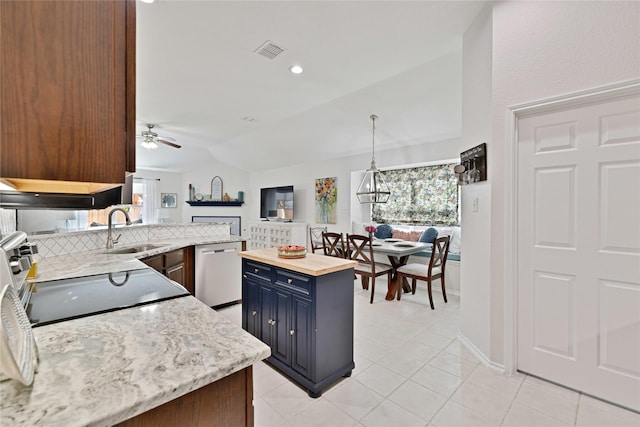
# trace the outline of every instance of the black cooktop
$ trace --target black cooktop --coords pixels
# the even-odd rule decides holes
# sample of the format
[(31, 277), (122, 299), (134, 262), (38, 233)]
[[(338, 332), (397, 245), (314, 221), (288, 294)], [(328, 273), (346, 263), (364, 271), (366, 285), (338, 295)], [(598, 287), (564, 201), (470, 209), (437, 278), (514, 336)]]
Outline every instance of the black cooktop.
[(32, 326), (36, 327), (63, 321), (137, 306), (189, 295), (188, 291), (178, 284), (170, 280), (155, 270), (144, 268), (135, 270), (42, 282), (37, 284), (37, 291), (33, 293), (27, 308), (27, 313)]

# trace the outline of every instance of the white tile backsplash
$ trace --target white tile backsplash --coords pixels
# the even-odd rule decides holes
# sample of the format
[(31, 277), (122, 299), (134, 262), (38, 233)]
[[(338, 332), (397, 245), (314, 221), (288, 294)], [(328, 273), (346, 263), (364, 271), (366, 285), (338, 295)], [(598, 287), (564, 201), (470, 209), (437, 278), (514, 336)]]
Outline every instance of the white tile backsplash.
[[(188, 237), (230, 237), (230, 225), (217, 223), (195, 223), (193, 224), (168, 224), (148, 225), (120, 226), (113, 229), (112, 235), (114, 239), (120, 234), (119, 245), (123, 246), (153, 240), (157, 240)], [(65, 255), (106, 248), (107, 230), (103, 229), (79, 232), (61, 233), (45, 235), (37, 235), (29, 236), (28, 240), (38, 244), (40, 258)]]

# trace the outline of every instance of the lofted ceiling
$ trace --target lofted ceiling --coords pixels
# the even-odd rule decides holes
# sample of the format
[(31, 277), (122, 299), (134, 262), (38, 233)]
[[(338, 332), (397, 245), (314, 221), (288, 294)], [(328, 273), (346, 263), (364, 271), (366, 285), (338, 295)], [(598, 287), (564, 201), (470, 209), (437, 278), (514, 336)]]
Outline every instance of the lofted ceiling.
[[(376, 113), (376, 150), (457, 137), (461, 135), (461, 50), (463, 33), (487, 2), (475, 1), (211, 1), (158, 0), (151, 4), (137, 2), (137, 110), (138, 132), (145, 130), (145, 123), (154, 123), (158, 135), (175, 138), (183, 148), (177, 149), (162, 145), (154, 150), (145, 150), (137, 140), (137, 168), (186, 171), (203, 162), (217, 161), (250, 171), (371, 152), (371, 114)], [(272, 60), (257, 54), (255, 50), (267, 41), (285, 50)], [(304, 68), (303, 74), (293, 75), (288, 69), (296, 63)]]

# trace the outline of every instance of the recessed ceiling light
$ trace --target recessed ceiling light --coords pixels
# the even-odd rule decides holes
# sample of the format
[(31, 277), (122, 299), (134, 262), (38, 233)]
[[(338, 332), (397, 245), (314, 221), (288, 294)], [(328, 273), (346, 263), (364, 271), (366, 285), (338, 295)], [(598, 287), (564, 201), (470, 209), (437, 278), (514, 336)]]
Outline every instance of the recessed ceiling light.
[(141, 0), (142, 2), (147, 3), (154, 3), (155, 0)]
[(303, 68), (301, 66), (297, 65), (294, 65), (289, 68), (289, 69), (292, 73), (296, 74), (300, 74), (303, 72)]

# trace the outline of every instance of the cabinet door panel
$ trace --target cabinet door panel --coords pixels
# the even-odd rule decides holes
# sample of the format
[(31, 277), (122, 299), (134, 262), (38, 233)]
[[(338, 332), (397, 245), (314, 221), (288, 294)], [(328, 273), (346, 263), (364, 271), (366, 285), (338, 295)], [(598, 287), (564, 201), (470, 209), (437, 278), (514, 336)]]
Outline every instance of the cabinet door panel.
[(258, 314), (259, 316), (259, 325), (260, 335), (257, 337), (272, 348), (272, 354), (273, 352), (273, 345), (275, 333), (274, 321), (275, 317), (274, 310), (274, 291), (270, 284), (266, 285), (260, 284), (259, 291), (259, 305), (261, 309)]
[[(185, 280), (185, 272), (183, 264), (181, 264), (165, 269), (165, 275), (170, 279), (175, 281), (184, 286)], [(186, 289), (193, 295), (193, 289)]]
[(290, 319), (291, 313), (291, 293), (276, 288), (275, 293), (275, 308), (276, 314), (275, 335), (275, 339), (272, 350), (272, 355), (288, 365), (290, 364), (291, 348), (291, 338), (290, 329), (291, 323)]
[(183, 249), (179, 249), (179, 250), (172, 251), (165, 254), (164, 253), (165, 259), (165, 266), (167, 267), (171, 267), (175, 265), (182, 264), (184, 260), (184, 253)]
[(255, 337), (261, 337), (260, 322), (261, 311), (260, 304), (260, 287), (257, 281), (246, 276), (243, 280), (243, 293), (242, 297), (243, 305), (243, 328)]
[[(127, 88), (127, 84), (135, 83), (135, 68), (126, 72), (127, 46), (132, 47), (134, 43), (127, 44), (127, 37), (135, 39), (135, 15), (127, 20), (127, 13), (134, 13), (136, 6), (122, 1), (38, 1), (18, 2), (0, 2), (1, 36), (3, 47), (0, 51), (1, 68), (5, 71), (0, 77), (2, 96), (0, 139), (12, 142), (0, 145), (0, 167), (3, 177), (107, 183), (124, 183), (126, 164), (135, 166), (135, 151), (127, 152), (127, 138), (133, 144), (136, 136), (127, 133), (126, 117), (134, 123), (135, 118), (131, 113), (135, 99), (127, 91), (135, 91), (135, 87)], [(134, 130), (134, 125), (129, 124), (130, 132)]]
[(310, 377), (312, 354), (311, 346), (312, 340), (312, 303), (310, 300), (293, 295), (292, 298), (292, 315), (291, 330), (293, 331), (291, 349), (291, 367), (295, 370), (306, 377)]

